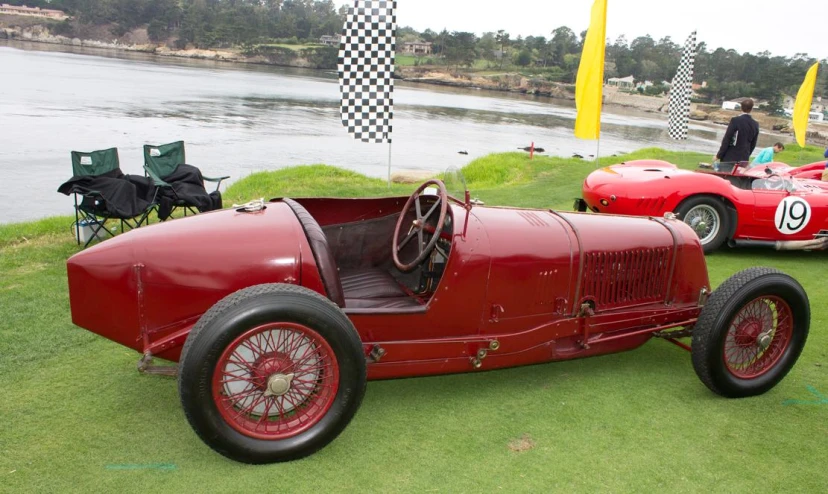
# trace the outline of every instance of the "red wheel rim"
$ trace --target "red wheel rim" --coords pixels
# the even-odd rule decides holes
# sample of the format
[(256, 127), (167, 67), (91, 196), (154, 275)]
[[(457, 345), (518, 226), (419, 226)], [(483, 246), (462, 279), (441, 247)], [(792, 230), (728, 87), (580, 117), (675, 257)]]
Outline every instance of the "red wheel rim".
[(754, 379), (764, 374), (774, 367), (790, 344), (793, 331), (793, 317), (789, 305), (777, 296), (762, 296), (743, 306), (730, 323), (725, 339), (723, 350), (724, 362), (729, 372), (736, 377), (743, 379)]
[(271, 323), (251, 329), (236, 338), (219, 357), (212, 379), (212, 394), (214, 402), (223, 419), (238, 432), (253, 438), (272, 440), (288, 438), (304, 432), (322, 419), (332, 405), (338, 389), (339, 379), (338, 363), (328, 342), (315, 331), (305, 326), (292, 323)]

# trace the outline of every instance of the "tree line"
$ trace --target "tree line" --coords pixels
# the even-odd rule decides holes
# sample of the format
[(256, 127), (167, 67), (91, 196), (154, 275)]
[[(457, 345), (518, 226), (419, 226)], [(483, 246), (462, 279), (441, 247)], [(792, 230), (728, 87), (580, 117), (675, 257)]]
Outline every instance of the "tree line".
[[(173, 40), (178, 47), (216, 48), (239, 47), (250, 53), (256, 53), (269, 43), (284, 42), (294, 43), (315, 42), (323, 35), (337, 35), (341, 30), (347, 5), (337, 7), (332, 0), (3, 0), (12, 4), (61, 9), (73, 16), (74, 21), (61, 23), (56, 29), (59, 34), (72, 35), (73, 24), (109, 24), (114, 35), (119, 36), (137, 27), (146, 26), (150, 39), (157, 42)], [(398, 44), (408, 41), (432, 42), (432, 55), (416, 59), (417, 64), (440, 65), (455, 69), (516, 70), (554, 82), (573, 83), (578, 69), (585, 32), (577, 34), (567, 27), (561, 26), (551, 31), (548, 36), (514, 37), (504, 30), (477, 35), (471, 32), (426, 30), (419, 32), (407, 26), (398, 29)], [(767, 52), (754, 54), (719, 48), (712, 50), (703, 42), (698, 45), (694, 81), (707, 84), (696, 92), (706, 101), (716, 103), (726, 99), (749, 96), (769, 101), (772, 110), (780, 110), (782, 94), (795, 95), (809, 66), (817, 60), (802, 52), (792, 57), (774, 56)], [(656, 40), (646, 34), (629, 41), (623, 36), (607, 43), (605, 77), (623, 77), (632, 75), (636, 81), (653, 81), (655, 86), (647, 90), (655, 94), (666, 89), (659, 84), (671, 80), (677, 68), (683, 47), (669, 37)], [(828, 97), (828, 67), (822, 66), (815, 95)], [(334, 64), (336, 58), (326, 53), (324, 64)]]
[[(552, 31), (550, 37), (534, 36), (512, 38), (504, 31), (482, 33), (479, 37), (472, 33), (443, 31), (438, 33), (427, 29), (421, 33), (407, 27), (400, 30), (403, 38), (431, 41), (434, 54), (442, 59), (444, 63), (458, 67), (473, 67), (478, 60), (486, 60), (486, 68), (516, 67), (536, 73), (552, 81), (573, 83), (577, 73), (585, 32), (576, 35), (570, 28), (563, 26)], [(818, 60), (801, 52), (792, 57), (774, 56), (767, 51), (756, 54), (738, 52), (732, 49), (717, 48), (711, 51), (703, 41), (697, 45), (694, 76), (694, 82), (706, 85), (696, 91), (702, 99), (717, 103), (730, 98), (750, 96), (768, 101), (771, 109), (780, 109), (782, 94), (795, 95), (809, 67)], [(657, 40), (646, 34), (629, 41), (623, 36), (607, 42), (606, 51), (605, 78), (633, 76), (636, 81), (652, 81), (656, 92), (663, 81), (669, 83), (675, 74), (684, 48), (668, 37)], [(815, 95), (828, 98), (828, 60), (822, 60)]]
[[(272, 40), (315, 41), (322, 35), (332, 35), (341, 32), (344, 11), (337, 9), (332, 0), (3, 0), (12, 4), (36, 6), (63, 10), (81, 24), (112, 24), (112, 34), (119, 36), (137, 27), (146, 26), (151, 41), (160, 42), (175, 36), (180, 47), (190, 44), (198, 48), (223, 48), (245, 45)], [(65, 29), (71, 29), (71, 23), (66, 23)]]

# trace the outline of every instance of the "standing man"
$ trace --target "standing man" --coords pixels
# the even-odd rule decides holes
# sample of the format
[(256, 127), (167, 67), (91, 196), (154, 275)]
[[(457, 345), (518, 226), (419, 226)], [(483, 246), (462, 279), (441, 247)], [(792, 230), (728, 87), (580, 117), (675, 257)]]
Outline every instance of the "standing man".
[(742, 115), (732, 118), (729, 124), (720, 148), (714, 159), (725, 163), (745, 162), (749, 161), (750, 156), (757, 144), (759, 132), (759, 124), (749, 115), (754, 105), (753, 100), (748, 98), (741, 102)]

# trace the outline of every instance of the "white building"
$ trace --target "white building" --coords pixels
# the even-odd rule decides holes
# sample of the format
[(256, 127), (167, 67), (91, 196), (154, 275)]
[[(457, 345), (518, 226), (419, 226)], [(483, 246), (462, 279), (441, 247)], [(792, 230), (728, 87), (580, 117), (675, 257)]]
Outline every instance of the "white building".
[(634, 87), (634, 77), (631, 75), (626, 77), (620, 78), (608, 78), (607, 85), (611, 86), (615, 86), (620, 88), (631, 89)]
[[(825, 121), (825, 116), (822, 112), (810, 111), (809, 114), (809, 121), (813, 121), (820, 122)], [(784, 115), (788, 117), (793, 117), (793, 109), (789, 108), (785, 108), (783, 111)]]
[(38, 7), (14, 6), (7, 4), (0, 4), (0, 14), (28, 16), (48, 18), (58, 20), (64, 20), (69, 17), (62, 10), (48, 9), (42, 9)]

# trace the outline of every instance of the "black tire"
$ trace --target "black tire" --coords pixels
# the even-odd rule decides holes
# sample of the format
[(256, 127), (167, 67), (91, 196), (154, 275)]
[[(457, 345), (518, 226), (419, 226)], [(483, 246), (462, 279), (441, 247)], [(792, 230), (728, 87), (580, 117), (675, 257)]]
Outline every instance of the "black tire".
[[(335, 304), (315, 292), (299, 286), (279, 284), (267, 284), (246, 288), (225, 297), (203, 315), (187, 338), (180, 360), (178, 381), (180, 398), (187, 419), (199, 437), (215, 451), (236, 461), (255, 464), (289, 461), (310, 455), (333, 441), (349, 423), (360, 406), (366, 387), (366, 363), (360, 338), (350, 321)], [(318, 370), (315, 378), (324, 373), (334, 382), (339, 382), (335, 394), (330, 393), (327, 411), (317, 413), (315, 424), (291, 437), (275, 439), (262, 439), (241, 433), (225, 419), (214, 400), (213, 383), (214, 372), (228, 346), (251, 329), (274, 323), (301, 325), (311, 329), (313, 334), (322, 338), (332, 351), (326, 354), (340, 373), (337, 381), (328, 370)], [(316, 396), (322, 393), (317, 388), (307, 394)], [(246, 377), (254, 376), (251, 370)]]
[[(691, 197), (682, 202), (675, 211), (679, 218), (692, 227), (699, 237), (705, 254), (709, 254), (721, 247), (726, 240), (730, 230), (730, 221), (726, 206), (721, 199), (711, 196), (700, 195)], [(706, 237), (696, 229), (695, 221), (698, 217), (699, 213), (714, 217), (717, 224), (715, 233), (711, 231)], [(709, 224), (707, 228), (712, 228)]]
[[(769, 390), (785, 377), (797, 360), (806, 343), (810, 322), (810, 310), (808, 297), (799, 283), (790, 276), (772, 268), (756, 267), (744, 270), (732, 276), (710, 295), (692, 332), (692, 362), (697, 375), (706, 386), (714, 392), (725, 397), (735, 398), (759, 395)], [(767, 363), (767, 367), (760, 367), (756, 369), (734, 370), (726, 359), (726, 345), (737, 345), (737, 337), (742, 340), (741, 346), (748, 352), (755, 351), (754, 364)], [(770, 321), (775, 329), (763, 324), (749, 325), (756, 321)], [(749, 330), (757, 333), (755, 341), (745, 335)], [(787, 320), (788, 315), (792, 318), (792, 324), (778, 324)], [(764, 347), (760, 344), (761, 334), (766, 334)], [(749, 319), (749, 311), (754, 311), (753, 319)], [(747, 315), (741, 319), (736, 319), (741, 313)], [(763, 318), (756, 318), (758, 310)], [(738, 333), (743, 326), (745, 333)], [(732, 325), (734, 331), (729, 335)]]

